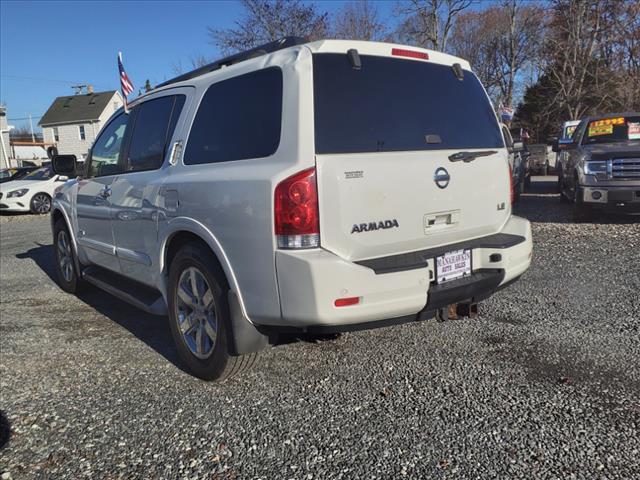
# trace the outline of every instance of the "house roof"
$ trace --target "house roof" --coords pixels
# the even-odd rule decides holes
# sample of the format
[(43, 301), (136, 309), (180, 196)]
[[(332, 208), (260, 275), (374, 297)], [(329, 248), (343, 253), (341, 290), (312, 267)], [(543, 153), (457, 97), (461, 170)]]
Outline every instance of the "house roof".
[(39, 122), (39, 126), (47, 126), (61, 124), (90, 122), (98, 120), (112, 98), (116, 91), (114, 90), (78, 95), (64, 96), (56, 98)]

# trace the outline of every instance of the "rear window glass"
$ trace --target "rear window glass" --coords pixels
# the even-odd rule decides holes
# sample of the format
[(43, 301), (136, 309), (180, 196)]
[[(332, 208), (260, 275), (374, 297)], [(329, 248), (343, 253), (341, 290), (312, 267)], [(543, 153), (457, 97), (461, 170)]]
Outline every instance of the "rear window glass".
[(280, 141), (282, 110), (283, 82), (282, 71), (276, 67), (272, 67), (222, 81), (209, 87), (202, 100), (192, 126), (184, 157), (184, 164), (200, 164), (266, 157), (275, 153)]
[(314, 81), (315, 139), (317, 154), (340, 153), (482, 148), (498, 148), (504, 145), (494, 111), (479, 81), (473, 73), (464, 70), (464, 81), (457, 79), (451, 67), (420, 61), (361, 55), (362, 69), (353, 69), (346, 54), (314, 54)]
[(614, 117), (590, 121), (587, 126), (586, 132), (583, 138), (583, 144), (609, 143), (622, 142), (630, 140), (640, 140), (640, 116), (619, 116)]

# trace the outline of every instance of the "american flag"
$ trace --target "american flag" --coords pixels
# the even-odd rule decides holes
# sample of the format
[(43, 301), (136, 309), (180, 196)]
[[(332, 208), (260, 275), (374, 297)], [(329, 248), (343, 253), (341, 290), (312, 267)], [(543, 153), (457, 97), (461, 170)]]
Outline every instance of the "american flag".
[(123, 66), (122, 61), (122, 55), (120, 51), (118, 54), (118, 65), (120, 77), (121, 89), (123, 95), (125, 112), (128, 112), (127, 96), (133, 92), (134, 88), (133, 84), (126, 73)]

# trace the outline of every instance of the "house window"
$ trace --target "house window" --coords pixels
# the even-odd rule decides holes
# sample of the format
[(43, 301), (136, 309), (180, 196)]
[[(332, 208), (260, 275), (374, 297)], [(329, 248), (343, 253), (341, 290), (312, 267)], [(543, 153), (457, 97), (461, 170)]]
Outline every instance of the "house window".
[(85, 140), (86, 138), (85, 131), (85, 127), (84, 125), (80, 125), (79, 128), (79, 136), (80, 140)]
[(54, 141), (57, 142), (59, 141), (59, 131), (57, 127), (54, 127), (53, 130)]

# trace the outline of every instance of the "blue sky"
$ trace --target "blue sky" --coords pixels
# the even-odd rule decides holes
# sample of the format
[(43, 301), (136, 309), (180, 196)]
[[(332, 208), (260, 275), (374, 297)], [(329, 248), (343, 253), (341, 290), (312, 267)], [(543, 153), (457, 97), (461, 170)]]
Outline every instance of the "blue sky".
[[(242, 14), (242, 6), (234, 1), (151, 1), (147, 2), (83, 1), (14, 1), (0, 0), (0, 102), (6, 105), (9, 123), (18, 127), (29, 123), (23, 119), (29, 114), (34, 115), (34, 126), (56, 96), (73, 94), (70, 86), (75, 83), (93, 84), (97, 91), (119, 88), (116, 58), (118, 50), (122, 50), (125, 67), (136, 88), (141, 88), (148, 77), (153, 85), (174, 76), (173, 65), (181, 62), (185, 70), (190, 69), (190, 58), (200, 54), (215, 58), (220, 53), (208, 43), (207, 26), (218, 28), (230, 27)], [(322, 0), (314, 2), (322, 9), (334, 14), (345, 2), (337, 0)], [(378, 1), (377, 7), (382, 20), (390, 18), (395, 1)]]

